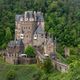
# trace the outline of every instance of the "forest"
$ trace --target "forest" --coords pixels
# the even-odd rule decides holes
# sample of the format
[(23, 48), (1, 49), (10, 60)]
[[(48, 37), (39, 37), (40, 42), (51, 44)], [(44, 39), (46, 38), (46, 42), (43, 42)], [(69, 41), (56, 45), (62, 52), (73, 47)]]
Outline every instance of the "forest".
[[(15, 15), (17, 14), (21, 14), (28, 10), (42, 11), (44, 16), (45, 22), (45, 29), (46, 33), (53, 37), (54, 41), (56, 39), (58, 49), (57, 50), (59, 58), (64, 62), (65, 62), (70, 65), (69, 75), (68, 73), (64, 74), (60, 74), (56, 73), (51, 75), (51, 79), (48, 80), (52, 80), (80, 80), (80, 49), (80, 0), (0, 0), (0, 50), (6, 48), (9, 41), (14, 39), (15, 29)], [(66, 47), (70, 49), (70, 55), (69, 57), (65, 59), (63, 52), (63, 49)]]
[(16, 14), (25, 13), (23, 12), (29, 10), (42, 11), (44, 13), (45, 23), (46, 26), (45, 27), (46, 32), (47, 32), (54, 36), (52, 37), (54, 38), (56, 37), (58, 43), (59, 43), (64, 46), (70, 47), (71, 46), (75, 46), (73, 47), (79, 46), (80, 40), (80, 24), (79, 26), (80, 22), (79, 23), (80, 19), (80, 1), (78, 0), (12, 0), (14, 1), (8, 0), (0, 0), (0, 49), (1, 49), (5, 48), (8, 42), (12, 39), (14, 39), (15, 27), (15, 16)]

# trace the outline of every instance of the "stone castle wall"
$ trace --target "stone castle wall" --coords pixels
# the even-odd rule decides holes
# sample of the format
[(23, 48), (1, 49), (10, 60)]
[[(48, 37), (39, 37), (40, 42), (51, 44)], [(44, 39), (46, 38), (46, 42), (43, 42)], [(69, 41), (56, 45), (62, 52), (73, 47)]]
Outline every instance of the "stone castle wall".
[(23, 42), (25, 45), (26, 46), (33, 43), (33, 34), (35, 30), (36, 26), (36, 24), (33, 20), (32, 22), (28, 21), (24, 22), (26, 21), (21, 22), (17, 23), (17, 27), (16, 25), (17, 30), (15, 35), (16, 37), (16, 39), (21, 39), (19, 38), (23, 37)]

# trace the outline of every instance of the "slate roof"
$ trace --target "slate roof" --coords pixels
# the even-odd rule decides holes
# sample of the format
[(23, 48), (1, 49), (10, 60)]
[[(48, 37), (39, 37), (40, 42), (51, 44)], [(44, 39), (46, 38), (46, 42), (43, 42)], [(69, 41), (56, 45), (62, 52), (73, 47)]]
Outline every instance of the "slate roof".
[(37, 12), (37, 16), (35, 17), (37, 17), (37, 21), (44, 21), (43, 14), (41, 12)]
[(33, 11), (28, 11), (27, 16), (28, 18), (32, 18), (33, 16)]
[(22, 39), (20, 39), (16, 41), (16, 46), (19, 46), (24, 45)]
[(12, 48), (16, 46), (19, 46), (24, 45), (22, 40), (20, 39), (15, 41), (11, 41), (8, 43), (8, 47), (12, 47)]
[(38, 27), (35, 32), (35, 33), (40, 34), (44, 34), (44, 31), (41, 26), (38, 26)]
[(56, 54), (55, 53), (51, 53), (50, 56), (53, 60), (54, 59), (56, 58)]
[(15, 19), (16, 21), (20, 21), (20, 18), (24, 16), (22, 15), (16, 15)]
[(35, 15), (33, 11), (26, 11), (25, 14), (27, 16), (21, 15), (16, 15), (15, 19), (17, 20), (15, 21), (20, 21), (20, 18), (23, 17), (24, 18), (25, 17), (29, 19), (30, 18), (34, 17), (35, 18), (36, 16), (37, 21), (44, 21), (43, 14), (40, 12), (36, 12)]
[(16, 45), (15, 41), (11, 41), (8, 43), (8, 47), (15, 47)]

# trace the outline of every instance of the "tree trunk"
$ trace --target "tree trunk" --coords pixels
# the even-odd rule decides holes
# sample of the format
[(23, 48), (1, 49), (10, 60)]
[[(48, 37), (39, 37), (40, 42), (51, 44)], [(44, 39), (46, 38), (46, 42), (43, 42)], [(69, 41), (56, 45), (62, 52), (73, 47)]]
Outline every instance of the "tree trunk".
[(70, 55), (70, 49), (67, 47), (64, 48), (64, 53), (65, 57), (71, 56)]

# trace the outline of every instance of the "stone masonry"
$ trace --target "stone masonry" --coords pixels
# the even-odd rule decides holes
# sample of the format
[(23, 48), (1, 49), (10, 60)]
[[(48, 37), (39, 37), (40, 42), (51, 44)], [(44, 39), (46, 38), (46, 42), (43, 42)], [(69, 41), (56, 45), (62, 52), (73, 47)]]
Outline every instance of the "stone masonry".
[[(39, 12), (33, 11), (25, 11), (25, 13), (20, 15), (21, 14), (17, 14), (15, 18), (15, 40), (9, 42), (6, 55), (7, 55), (6, 57), (6, 61), (10, 63), (15, 63), (18, 58), (21, 54), (25, 54), (24, 53), (25, 46), (26, 48), (29, 44), (30, 45), (34, 47), (42, 47), (44, 51), (43, 54), (49, 54), (50, 56), (50, 53), (53, 53), (53, 42), (51, 38), (50, 37), (46, 38), (45, 35), (44, 26), (44, 22), (43, 13), (38, 11)], [(10, 58), (11, 62), (9, 60)]]

